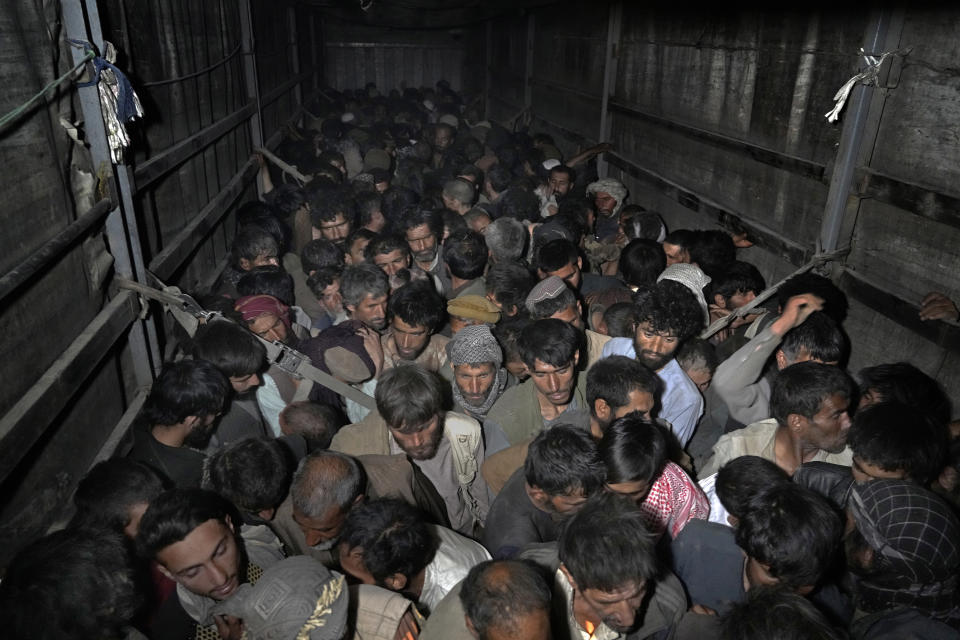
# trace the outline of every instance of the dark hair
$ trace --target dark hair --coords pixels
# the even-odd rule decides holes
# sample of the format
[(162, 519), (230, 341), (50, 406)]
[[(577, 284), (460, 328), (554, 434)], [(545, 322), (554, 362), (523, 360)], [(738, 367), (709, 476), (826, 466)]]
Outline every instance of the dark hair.
[(638, 307), (639, 324), (649, 323), (654, 332), (675, 335), (681, 343), (696, 334), (703, 326), (703, 312), (695, 295), (683, 284), (670, 280), (663, 280), (655, 284), (644, 304)]
[(847, 436), (847, 444), (855, 456), (886, 471), (903, 470), (908, 477), (925, 486), (939, 475), (944, 466), (949, 445), (947, 431), (942, 423), (917, 408), (895, 401), (886, 401), (857, 410)]
[(570, 264), (577, 265), (579, 254), (575, 245), (570, 241), (562, 238), (558, 238), (545, 243), (539, 247), (536, 257), (536, 264), (539, 269), (548, 274), (559, 270)]
[(252, 261), (261, 256), (277, 257), (279, 252), (279, 244), (274, 236), (258, 226), (251, 225), (240, 230), (235, 238), (232, 249), (232, 263), (235, 268), (240, 269), (240, 259)]
[(70, 527), (90, 526), (105, 527), (120, 533), (130, 522), (130, 507), (142, 504), (148, 504), (165, 489), (160, 477), (145, 464), (124, 458), (113, 458), (99, 462), (93, 467), (79, 483), (73, 498), (76, 512), (71, 521)]
[(533, 193), (516, 185), (501, 193), (496, 202), (497, 218), (504, 217), (511, 218), (521, 221), (534, 221), (540, 219), (540, 203), (538, 197)]
[(783, 584), (793, 588), (815, 586), (830, 568), (837, 556), (844, 527), (839, 516), (824, 497), (807, 488), (789, 482), (778, 484), (759, 493), (751, 500), (736, 529), (736, 542), (749, 557), (769, 567), (769, 572)]
[(53, 533), (30, 543), (13, 558), (0, 585), (0, 617), (3, 621), (5, 636), (12, 638), (31, 638), (39, 640), (85, 640), (92, 638), (118, 640), (127, 637), (126, 628), (132, 621), (141, 602), (133, 562), (122, 536), (115, 531), (90, 528), (70, 528)]
[(494, 192), (499, 193), (505, 192), (513, 179), (512, 175), (508, 169), (495, 163), (486, 173), (486, 180), (489, 181)]
[(853, 386), (852, 381), (846, 373), (839, 367), (808, 361), (789, 366), (779, 372), (775, 378), (770, 397), (770, 411), (780, 425), (786, 425), (789, 414), (798, 414), (810, 420), (819, 411), (822, 403), (828, 396), (839, 393), (851, 398)]
[(222, 409), (230, 388), (229, 382), (215, 365), (204, 360), (183, 360), (164, 363), (160, 373), (154, 383), (141, 411), (141, 417), (149, 425), (158, 425), (169, 426), (177, 424), (192, 416), (202, 417), (219, 413)]
[(379, 255), (385, 255), (400, 250), (403, 255), (410, 255), (409, 245), (404, 238), (397, 234), (381, 234), (375, 236), (366, 247), (364, 253), (366, 259), (372, 262), (375, 257)]
[(388, 307), (389, 318), (398, 317), (408, 325), (425, 327), (430, 334), (437, 329), (443, 316), (445, 306), (444, 302), (430, 281), (424, 280), (411, 282), (397, 289), (390, 297)]
[(552, 594), (551, 585), (540, 566), (531, 560), (517, 559), (513, 560), (488, 560), (473, 566), (463, 581), (459, 596), (464, 612), (481, 640), (486, 640), (488, 632), (491, 628), (507, 630), (514, 630), (521, 617), (536, 611), (549, 612)]
[(303, 248), (300, 255), (302, 268), (305, 275), (324, 267), (335, 267), (341, 270), (345, 267), (345, 254), (342, 248), (327, 239), (320, 238), (309, 241)]
[(938, 382), (911, 364), (904, 362), (877, 365), (862, 369), (859, 373), (861, 393), (871, 392), (875, 400), (884, 401), (897, 401), (911, 407), (915, 411), (924, 412), (943, 424), (950, 422), (951, 412), (951, 401)]
[(571, 363), (579, 350), (584, 339), (584, 333), (562, 320), (551, 318), (545, 318), (533, 322), (523, 328), (518, 342), (521, 360), (532, 370), (537, 359), (551, 366), (560, 367)]
[(844, 360), (847, 350), (847, 340), (843, 333), (829, 315), (821, 311), (812, 312), (802, 324), (792, 329), (785, 334), (780, 347), (787, 359), (793, 363), (805, 350), (810, 358), (826, 363), (838, 363)]
[(306, 442), (308, 451), (312, 451), (329, 448), (333, 437), (343, 424), (343, 420), (339, 411), (331, 406), (307, 401), (297, 401), (289, 404), (282, 410), (280, 414), (286, 428), (293, 433), (302, 436)]
[(503, 356), (504, 362), (519, 360), (523, 360), (520, 349), (520, 339), (524, 328), (532, 322), (524, 313), (518, 313), (517, 315), (503, 319), (493, 327), (493, 333), (503, 351)]
[(602, 488), (604, 481), (604, 468), (598, 452), (597, 443), (587, 430), (571, 425), (559, 424), (539, 433), (531, 442), (524, 464), (524, 476), (528, 485), (541, 489), (549, 496), (569, 495), (582, 492), (585, 497), (591, 496)]
[(741, 293), (753, 292), (759, 295), (766, 287), (765, 280), (757, 268), (752, 264), (741, 261), (734, 261), (715, 276), (709, 286), (711, 304), (715, 295), (720, 295), (726, 302), (731, 296)]
[(357, 265), (346, 266), (341, 274), (340, 289), (344, 306), (350, 305), (355, 306), (360, 304), (368, 295), (377, 297), (389, 295), (389, 278), (383, 270), (374, 264), (364, 263)]
[(414, 228), (422, 225), (426, 225), (431, 233), (435, 236), (438, 246), (442, 242), (444, 227), (443, 219), (439, 212), (431, 209), (414, 207), (410, 207), (403, 212), (400, 222), (400, 229), (405, 233)]
[(240, 511), (251, 514), (278, 507), (286, 497), (290, 478), (290, 469), (282, 446), (277, 440), (254, 438), (248, 438), (234, 443), (210, 455), (204, 462), (203, 487), (218, 493), (232, 502)]
[(354, 216), (353, 203), (344, 191), (336, 190), (315, 194), (311, 201), (311, 222), (314, 227), (321, 228), (323, 222), (332, 222), (336, 220), (337, 216), (342, 215), (346, 221), (352, 223)]
[(330, 266), (332, 267), (322, 267), (308, 277), (306, 283), (308, 288), (311, 292), (318, 300), (322, 298), (325, 289), (337, 281), (341, 279), (343, 268)]
[(642, 583), (655, 577), (659, 573), (654, 539), (647, 528), (642, 514), (637, 506), (628, 498), (608, 492), (600, 492), (594, 496), (568, 520), (559, 537), (558, 546), (559, 559), (573, 578), (580, 590), (593, 589), (610, 592), (632, 583)]
[(427, 525), (424, 514), (401, 499), (393, 498), (381, 498), (358, 504), (349, 510), (343, 525), (340, 541), (346, 544), (348, 549), (362, 548), (363, 564), (379, 585), (383, 586), (385, 579), (398, 573), (409, 579), (415, 576), (431, 562), (439, 545)]
[(618, 265), (618, 269), (626, 284), (633, 286), (655, 284), (658, 277), (666, 267), (666, 258), (662, 245), (654, 240), (642, 239), (633, 239), (621, 251)]
[(216, 520), (225, 524), (229, 521), (239, 528), (240, 520), (235, 508), (230, 502), (220, 495), (212, 491), (200, 489), (175, 488), (161, 494), (152, 501), (141, 519), (136, 541), (137, 550), (142, 557), (153, 560), (157, 553), (169, 546), (181, 541), (200, 525), (209, 520)]
[(592, 415), (595, 410), (596, 399), (603, 399), (614, 411), (629, 404), (629, 393), (637, 390), (650, 393), (655, 399), (659, 396), (662, 385), (659, 378), (645, 366), (635, 359), (618, 355), (614, 355), (598, 360), (587, 370), (586, 389), (586, 398)]
[(438, 213), (442, 220), (444, 227), (444, 232), (440, 239), (442, 241), (444, 236), (450, 237), (470, 230), (467, 225), (462, 215), (456, 212), (444, 209)]
[(368, 245), (380, 235), (364, 227), (359, 227), (352, 230), (346, 238), (344, 242), (344, 247), (346, 251), (350, 251), (354, 244), (359, 240), (368, 240)]
[(243, 230), (252, 227), (258, 227), (272, 236), (276, 242), (278, 253), (282, 255), (286, 250), (291, 234), (290, 227), (279, 218), (277, 210), (268, 204), (258, 201), (253, 201), (242, 204), (238, 209), (236, 216), (237, 234)]
[(256, 373), (266, 366), (266, 351), (263, 345), (249, 330), (232, 321), (214, 320), (200, 325), (192, 341), (190, 352), (194, 358), (212, 363), (226, 377), (241, 377)]
[(393, 185), (383, 194), (382, 207), (382, 212), (389, 223), (394, 227), (400, 219), (403, 211), (410, 207), (416, 207), (420, 200), (420, 196), (413, 190), (397, 185)]
[(651, 485), (661, 473), (668, 459), (667, 441), (660, 427), (634, 415), (627, 415), (612, 422), (605, 431), (599, 445), (599, 452), (605, 468), (607, 484), (615, 484), (641, 481)]
[(475, 231), (468, 229), (464, 231), (453, 233), (443, 242), (443, 259), (453, 276), (463, 280), (471, 280), (481, 277), (486, 267), (488, 254), (483, 235)]
[(677, 351), (676, 359), (684, 370), (705, 370), (714, 373), (719, 364), (719, 360), (714, 346), (709, 341), (698, 338), (691, 338), (684, 343)]
[(848, 637), (841, 631), (835, 629), (817, 607), (806, 598), (783, 586), (763, 587), (758, 586), (748, 590), (745, 601), (736, 603), (720, 618), (721, 631), (720, 640), (843, 640)]
[(279, 266), (273, 265), (263, 265), (249, 270), (241, 276), (236, 285), (238, 293), (241, 297), (253, 295), (269, 295), (289, 306), (294, 305), (294, 282), (292, 276)]
[(728, 233), (718, 230), (696, 230), (693, 236), (693, 242), (687, 248), (690, 254), (691, 262), (697, 264), (703, 272), (712, 278), (718, 276), (736, 260), (736, 248), (732, 238)]
[(639, 314), (636, 306), (631, 302), (618, 302), (609, 306), (603, 313), (603, 321), (607, 327), (607, 332), (610, 337), (624, 337), (633, 339), (635, 335), (635, 329)]
[(403, 433), (413, 433), (420, 429), (436, 415), (444, 410), (447, 400), (445, 391), (449, 388), (438, 376), (415, 363), (388, 369), (382, 373), (376, 388), (375, 397), (378, 411), (388, 426)]
[(378, 211), (382, 213), (383, 205), (383, 197), (377, 191), (371, 191), (358, 194), (355, 198), (355, 203), (360, 227), (370, 223), (374, 213)]
[(780, 307), (784, 308), (790, 298), (797, 295), (811, 293), (824, 300), (823, 312), (830, 316), (838, 325), (843, 323), (846, 317), (849, 306), (846, 296), (832, 281), (825, 277), (811, 272), (807, 272), (792, 277), (785, 281), (777, 291), (777, 297)]
[(560, 164), (555, 166), (549, 170), (548, 175), (552, 175), (554, 173), (563, 173), (567, 174), (571, 187), (576, 181), (576, 173), (574, 169), (564, 164)]
[(761, 492), (779, 484), (790, 483), (790, 476), (772, 461), (753, 455), (744, 455), (731, 460), (721, 467), (716, 476), (715, 491), (724, 509), (738, 519), (743, 517), (751, 500)]
[(677, 229), (667, 234), (662, 243), (666, 243), (679, 246), (689, 250), (694, 241), (695, 231), (687, 229)]
[(523, 308), (527, 296), (537, 282), (536, 277), (528, 267), (518, 262), (510, 261), (501, 261), (491, 265), (485, 277), (485, 288), (487, 294), (493, 294), (506, 313), (511, 309), (515, 313)]
[(307, 198), (305, 192), (299, 187), (290, 183), (276, 185), (266, 196), (271, 204), (281, 215), (286, 216), (293, 214), (299, 209), (307, 204)]

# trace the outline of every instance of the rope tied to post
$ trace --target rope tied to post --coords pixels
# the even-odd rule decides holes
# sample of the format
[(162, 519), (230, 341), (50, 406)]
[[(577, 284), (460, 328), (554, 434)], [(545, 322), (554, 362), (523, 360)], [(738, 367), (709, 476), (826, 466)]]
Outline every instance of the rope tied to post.
[(105, 52), (103, 56), (96, 55), (93, 45), (83, 40), (67, 39), (70, 44), (84, 49), (88, 56), (94, 54), (92, 60), (94, 67), (93, 77), (89, 82), (77, 83), (78, 87), (97, 87), (111, 155), (112, 162), (118, 164), (122, 162), (124, 149), (130, 145), (130, 139), (125, 124), (138, 117), (142, 117), (144, 113), (141, 103), (126, 75), (112, 63), (116, 60), (116, 52), (114, 46), (108, 42), (104, 43)]
[(833, 109), (825, 115), (829, 123), (836, 122), (854, 86), (860, 81), (865, 85), (877, 85), (879, 73), (884, 62), (888, 57), (896, 55), (905, 56), (910, 52), (911, 48), (888, 51), (878, 56), (867, 54), (861, 46), (859, 52), (868, 66), (865, 70), (855, 75), (845, 82), (836, 93), (833, 99), (836, 103)]

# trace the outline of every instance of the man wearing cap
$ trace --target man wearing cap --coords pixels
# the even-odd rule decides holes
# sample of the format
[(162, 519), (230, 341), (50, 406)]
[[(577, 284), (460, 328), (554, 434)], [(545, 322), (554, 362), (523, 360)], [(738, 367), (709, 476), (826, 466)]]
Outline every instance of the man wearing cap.
[(604, 178), (587, 185), (586, 192), (588, 199), (593, 199), (597, 212), (595, 233), (597, 237), (603, 238), (617, 234), (619, 223), (619, 211), (623, 206), (628, 194), (626, 187), (620, 182), (612, 178)]
[(481, 422), (497, 400), (502, 396), (512, 378), (502, 366), (502, 350), (486, 324), (467, 326), (459, 331), (449, 342), (446, 348), (453, 371), (452, 391), (455, 404), (454, 410), (468, 415)]
[(588, 369), (592, 364), (601, 358), (604, 346), (611, 338), (587, 329), (582, 315), (582, 307), (574, 292), (563, 279), (554, 275), (541, 280), (529, 293), (525, 302), (526, 309), (534, 320), (549, 318), (559, 319), (584, 332), (586, 337), (586, 350), (577, 367), (582, 371)]
[(496, 324), (500, 318), (500, 309), (483, 295), (468, 295), (460, 296), (451, 300), (447, 304), (451, 337), (465, 327), (480, 324)]
[(852, 627), (853, 637), (888, 638), (920, 637), (927, 638), (955, 638), (960, 630), (960, 598), (958, 594), (958, 575), (960, 571), (960, 523), (945, 501), (929, 490), (903, 479), (878, 479), (867, 483), (853, 485), (847, 509), (848, 525), (845, 546), (848, 568), (859, 576), (855, 598), (857, 612)]
[(703, 412), (703, 399), (697, 387), (686, 375), (674, 356), (683, 342), (697, 333), (702, 327), (707, 314), (705, 302), (701, 304), (693, 292), (685, 285), (670, 279), (659, 281), (652, 289), (642, 306), (638, 306), (639, 317), (634, 338), (613, 338), (603, 347), (603, 356), (622, 355), (635, 358), (659, 375), (664, 385), (659, 416), (670, 424), (682, 447), (689, 441)]

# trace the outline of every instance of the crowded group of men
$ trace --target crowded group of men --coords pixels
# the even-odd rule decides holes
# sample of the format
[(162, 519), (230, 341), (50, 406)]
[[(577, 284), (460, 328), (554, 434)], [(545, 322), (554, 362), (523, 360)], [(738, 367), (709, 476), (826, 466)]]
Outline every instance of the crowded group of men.
[[(119, 455), (94, 466), (77, 487), (70, 524), (20, 549), (0, 583), (0, 616), (12, 637), (514, 640), (940, 638), (960, 638), (960, 440), (944, 388), (908, 362), (880, 363), (849, 375), (845, 296), (828, 278), (808, 272), (789, 279), (762, 305), (753, 301), (768, 285), (758, 268), (736, 256), (750, 238), (718, 229), (675, 229), (613, 178), (598, 178), (593, 160), (608, 144), (565, 158), (551, 138), (486, 120), (442, 81), (434, 87), (381, 93), (373, 86), (329, 95), (275, 152), (297, 171), (282, 171), (262, 157), (258, 200), (239, 206), (230, 263), (212, 292), (196, 292), (207, 311), (198, 329), (176, 333), (176, 356), (164, 364)], [(940, 293), (923, 299), (922, 319), (957, 322), (957, 307)]]

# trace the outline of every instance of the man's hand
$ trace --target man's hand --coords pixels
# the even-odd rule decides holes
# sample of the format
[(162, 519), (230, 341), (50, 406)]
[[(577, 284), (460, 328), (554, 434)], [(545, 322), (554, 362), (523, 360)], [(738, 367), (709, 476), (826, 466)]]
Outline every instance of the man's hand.
[(217, 615), (214, 618), (220, 637), (224, 640), (240, 640), (243, 633), (243, 624), (242, 619), (226, 615)]
[(362, 337), (365, 349), (375, 364), (375, 368), (374, 377), (378, 378), (383, 368), (384, 360), (384, 355), (380, 339), (380, 335), (375, 331), (365, 326), (358, 328), (357, 333)]
[(815, 311), (823, 310), (824, 300), (812, 294), (801, 294), (790, 298), (786, 304), (780, 317), (771, 326), (771, 331), (776, 335), (782, 337), (785, 333), (801, 324)]
[(931, 292), (924, 297), (921, 303), (921, 308), (919, 314), (920, 319), (925, 321), (930, 320), (945, 320), (951, 322), (956, 322), (960, 317), (960, 313), (955, 303), (942, 293), (938, 292)]
[(690, 612), (702, 615), (709, 615), (716, 616), (717, 612), (711, 608), (698, 604), (694, 604), (689, 610)]
[(412, 612), (408, 609), (401, 619), (394, 636), (394, 640), (417, 640), (419, 633), (419, 629), (415, 617)]

